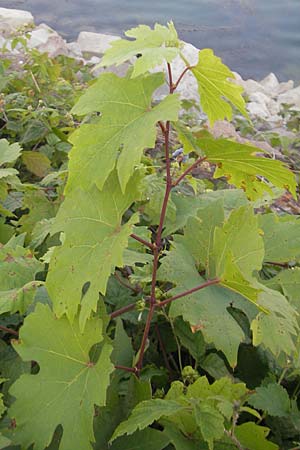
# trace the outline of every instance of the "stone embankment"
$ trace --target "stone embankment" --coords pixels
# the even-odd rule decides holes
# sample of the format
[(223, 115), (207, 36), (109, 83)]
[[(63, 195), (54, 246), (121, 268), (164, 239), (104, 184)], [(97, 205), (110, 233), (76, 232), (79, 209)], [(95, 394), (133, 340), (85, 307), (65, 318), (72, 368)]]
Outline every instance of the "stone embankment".
[[(103, 54), (109, 47), (111, 42), (119, 38), (118, 36), (89, 32), (80, 32), (76, 41), (68, 43), (54, 30), (45, 24), (35, 25), (32, 14), (26, 11), (0, 8), (0, 51), (5, 48), (5, 51), (16, 56), (22, 52), (21, 44), (14, 49), (11, 45), (13, 33), (23, 28), (27, 29), (28, 41), (28, 47), (37, 49), (41, 52), (47, 52), (51, 58), (60, 55), (65, 55), (80, 60), (85, 64), (89, 64), (93, 68), (100, 62)], [(269, 122), (271, 126), (275, 128), (283, 125), (280, 113), (283, 105), (289, 105), (291, 109), (300, 110), (300, 86), (295, 87), (293, 81), (279, 82), (275, 74), (271, 73), (259, 82), (251, 79), (245, 80), (238, 74), (234, 73), (236, 83), (243, 86), (246, 94), (247, 108), (251, 117)], [(184, 98), (198, 101), (198, 92), (195, 80), (191, 73), (187, 73), (179, 87), (179, 93)], [(197, 62), (199, 49), (190, 44), (184, 43), (183, 53), (192, 66)], [(175, 80), (185, 67), (183, 62), (179, 57), (172, 62)], [(126, 72), (128, 65), (124, 64), (113, 69), (117, 74), (122, 75)], [(165, 92), (159, 90), (156, 95), (158, 100)], [(106, 69), (94, 69), (95, 76)], [(162, 67), (156, 70), (163, 70)]]

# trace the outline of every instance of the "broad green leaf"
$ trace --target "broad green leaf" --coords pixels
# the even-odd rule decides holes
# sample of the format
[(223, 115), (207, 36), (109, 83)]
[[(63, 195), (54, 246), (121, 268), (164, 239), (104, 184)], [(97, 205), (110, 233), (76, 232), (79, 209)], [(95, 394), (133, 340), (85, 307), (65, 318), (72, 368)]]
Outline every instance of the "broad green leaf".
[(70, 154), (69, 168), (70, 172), (67, 187), (67, 193), (78, 185), (87, 190), (95, 182), (100, 190), (116, 164), (122, 191), (124, 192), (128, 181), (134, 170), (135, 165), (139, 165), (144, 148), (154, 148), (156, 137), (156, 123), (161, 120), (176, 120), (180, 107), (180, 101), (177, 95), (170, 95), (157, 105), (152, 108), (151, 101), (153, 93), (164, 81), (163, 74), (157, 73), (133, 80), (120, 78), (111, 73), (104, 73), (86, 92), (71, 111), (76, 114), (87, 114), (93, 112), (101, 112), (101, 117), (97, 123), (83, 125), (72, 136), (71, 141), (74, 146)]
[(0, 244), (0, 284), (1, 288), (0, 293), (0, 313), (10, 312), (13, 313), (18, 311), (24, 314), (28, 306), (32, 301), (35, 294), (35, 290), (39, 283), (35, 281), (35, 277), (38, 272), (42, 271), (44, 266), (35, 258), (30, 250), (20, 246), (16, 240), (14, 244), (13, 237), (6, 245), (2, 246)]
[(296, 260), (296, 261), (300, 260), (300, 220), (299, 216), (295, 216), (287, 215), (280, 217), (273, 213), (268, 214), (259, 215), (259, 224), (263, 232), (263, 236), (265, 251), (265, 255), (264, 260), (268, 262), (287, 262)]
[(30, 210), (25, 214), (23, 214), (21, 218), (18, 222), (21, 232), (26, 232), (27, 234), (25, 242), (30, 245), (30, 239), (32, 231), (39, 221), (46, 219), (50, 219), (54, 217), (58, 209), (58, 205), (54, 202), (49, 200), (42, 189), (37, 190), (28, 190), (25, 194), (23, 200), (23, 208)]
[[(105, 406), (106, 398), (106, 391), (113, 366), (110, 361), (112, 347), (103, 340), (101, 319), (94, 319), (87, 322), (84, 333), (80, 333), (78, 322), (71, 324), (66, 318), (58, 319), (47, 306), (38, 304), (34, 312), (27, 317), (20, 333), (20, 340), (13, 345), (24, 361), (35, 360), (39, 365), (40, 369), (37, 375), (22, 375), (11, 388), (10, 392), (16, 399), (9, 412), (11, 418), (15, 419), (16, 425), (12, 433), (12, 439), (14, 443), (19, 443), (27, 449), (33, 442), (36, 450), (43, 450), (51, 441), (53, 433), (59, 424), (63, 427), (63, 434), (59, 450), (74, 450), (75, 448), (92, 449), (91, 443), (94, 439), (93, 429), (94, 405)], [(98, 361), (91, 361), (89, 354), (91, 347), (99, 342), (103, 342)]]
[(196, 443), (193, 438), (189, 436), (185, 436), (178, 428), (176, 424), (168, 422), (166, 419), (163, 423), (164, 427), (164, 434), (166, 434), (175, 448), (177, 450), (199, 450), (203, 448), (199, 446), (199, 442), (197, 439)]
[(278, 292), (265, 287), (259, 296), (259, 304), (270, 312), (267, 314), (263, 313), (259, 313), (255, 319), (251, 322), (251, 329), (253, 333), (253, 344), (257, 346), (261, 344), (266, 348), (268, 348), (276, 357), (282, 351), (289, 355), (295, 350), (294, 338), (299, 332), (299, 327), (297, 323), (297, 313), (294, 308), (290, 305), (286, 298)]
[(177, 336), (180, 342), (189, 352), (195, 360), (197, 364), (202, 361), (205, 353), (206, 348), (202, 333), (199, 331), (193, 333), (189, 325), (180, 318), (177, 318), (174, 324), (174, 329)]
[(147, 25), (140, 25), (125, 32), (125, 35), (130, 38), (134, 38), (134, 40), (124, 40), (122, 39), (111, 42), (111, 47), (105, 53), (100, 64), (101, 67), (115, 65), (117, 66), (139, 55), (141, 56), (135, 60), (133, 64), (133, 70), (132, 77), (136, 77), (163, 63), (165, 60), (170, 63), (179, 53), (179, 42), (177, 34), (172, 21), (165, 26), (156, 23), (153, 30)]
[[(11, 441), (2, 435), (0, 430), (0, 448), (3, 449), (8, 446), (11, 442)], [(0, 392), (0, 420), (1, 418), (1, 417), (4, 413), (6, 409), (3, 402), (3, 396)], [(0, 385), (4, 380), (0, 378)]]
[[(244, 276), (249, 279), (253, 276), (253, 272), (261, 269), (264, 255), (264, 247), (263, 242), (258, 225), (258, 220), (251, 206), (243, 206), (233, 211), (225, 222), (222, 228), (218, 227), (215, 229), (213, 250), (215, 274), (220, 277), (227, 262), (227, 255), (231, 253), (233, 258), (233, 262)], [(215, 276), (212, 272), (211, 276)]]
[(213, 450), (213, 441), (218, 439), (222, 437), (224, 433), (224, 418), (217, 410), (209, 404), (204, 402), (201, 402), (195, 405), (195, 416), (197, 424), (199, 427), (204, 440), (207, 442), (210, 450)]
[(243, 189), (250, 200), (255, 200), (263, 196), (267, 193), (273, 194), (271, 187), (267, 184), (266, 180), (274, 186), (280, 188), (287, 189), (296, 197), (296, 182), (294, 174), (281, 162), (273, 159), (255, 156), (259, 153), (262, 153), (262, 150), (252, 146), (225, 139), (210, 139), (204, 138), (198, 140), (199, 147), (203, 150), (206, 155), (208, 160), (216, 165), (216, 169), (213, 178), (226, 177), (229, 183), (234, 185), (239, 188)]
[(50, 171), (51, 167), (51, 162), (47, 156), (42, 153), (35, 151), (23, 151), (22, 154), (22, 160), (28, 171), (39, 177), (43, 177)]
[(110, 450), (141, 450), (141, 444), (144, 450), (163, 450), (167, 446), (170, 441), (169, 437), (163, 432), (151, 428), (147, 428), (140, 431), (136, 431), (133, 435), (127, 436), (123, 436), (114, 441), (109, 447)]
[[(105, 294), (107, 282), (111, 273), (115, 270), (115, 266), (123, 267), (123, 253), (128, 244), (128, 238), (131, 233), (133, 224), (138, 221), (138, 215), (134, 214), (127, 223), (122, 224), (122, 215), (140, 195), (139, 189), (140, 173), (137, 171), (128, 184), (125, 193), (121, 191), (116, 172), (110, 176), (101, 192), (95, 185), (88, 191), (84, 191), (79, 188), (73, 190), (67, 196), (58, 213), (54, 226), (53, 232), (62, 231), (65, 235), (63, 245), (55, 248), (50, 264), (46, 285), (53, 304), (55, 312), (60, 318), (65, 312), (69, 319), (73, 320), (80, 303), (88, 300), (89, 306), (85, 311), (85, 321), (90, 311), (96, 309), (99, 293)], [(82, 298), (82, 290), (85, 283), (89, 283), (88, 293)]]
[(281, 291), (290, 301), (295, 306), (299, 313), (300, 311), (300, 298), (299, 294), (300, 290), (300, 267), (294, 267), (294, 268), (283, 270), (277, 275), (271, 279), (263, 283), (270, 288)]
[(31, 362), (24, 362), (16, 352), (11, 345), (7, 345), (4, 341), (0, 340), (0, 359), (1, 363), (0, 370), (0, 375), (7, 380), (2, 387), (2, 391), (5, 396), (7, 406), (10, 405), (12, 397), (8, 395), (8, 390), (12, 383), (16, 381), (21, 375), (26, 373), (30, 373), (31, 369)]
[(140, 403), (136, 406), (127, 420), (119, 425), (112, 436), (111, 441), (114, 441), (116, 438), (125, 434), (129, 435), (133, 433), (138, 430), (142, 430), (153, 423), (154, 421), (158, 420), (163, 417), (171, 416), (179, 412), (185, 408), (179, 403), (175, 401), (158, 399), (151, 399)]
[(234, 75), (225, 64), (224, 65), (219, 57), (215, 56), (213, 50), (209, 49), (204, 49), (199, 52), (199, 57), (197, 65), (191, 68), (191, 70), (197, 80), (201, 106), (203, 110), (208, 116), (210, 124), (213, 125), (216, 120), (232, 119), (232, 105), (238, 109), (245, 117), (248, 117), (244, 100), (242, 96), (243, 88), (229, 80), (229, 78), (234, 79)]
[(268, 441), (266, 438), (268, 435), (270, 430), (266, 427), (259, 426), (252, 422), (248, 422), (241, 425), (235, 426), (235, 435), (238, 440), (241, 444), (241, 445), (249, 450), (278, 450), (278, 446), (272, 442)]
[[(217, 349), (223, 351), (232, 367), (236, 365), (238, 347), (245, 337), (241, 328), (235, 320), (227, 310), (232, 301), (243, 304), (246, 301), (223, 287), (215, 286), (211, 286), (172, 302), (169, 312), (171, 317), (181, 316), (195, 328), (201, 330), (206, 342), (214, 344)], [(176, 247), (171, 250), (162, 260), (158, 273), (158, 279), (162, 281), (166, 281), (174, 283), (176, 287), (167, 293), (171, 296), (178, 294), (204, 283), (205, 281), (199, 274), (195, 266), (194, 260), (182, 244), (176, 243)]]
[(247, 402), (255, 408), (265, 411), (271, 416), (284, 417), (288, 415), (291, 411), (291, 405), (288, 393), (281, 385), (275, 383), (265, 386), (257, 387), (254, 394), (250, 396)]
[(13, 162), (20, 156), (22, 149), (18, 143), (15, 143), (10, 145), (8, 141), (5, 139), (0, 139), (0, 165)]
[(223, 225), (224, 219), (223, 199), (218, 199), (218, 200), (209, 204), (205, 204), (205, 206), (198, 210), (197, 214), (189, 219), (185, 228), (185, 232), (183, 242), (186, 247), (194, 258), (197, 265), (206, 268), (209, 274), (213, 272), (212, 261), (213, 256), (214, 236), (216, 227)]

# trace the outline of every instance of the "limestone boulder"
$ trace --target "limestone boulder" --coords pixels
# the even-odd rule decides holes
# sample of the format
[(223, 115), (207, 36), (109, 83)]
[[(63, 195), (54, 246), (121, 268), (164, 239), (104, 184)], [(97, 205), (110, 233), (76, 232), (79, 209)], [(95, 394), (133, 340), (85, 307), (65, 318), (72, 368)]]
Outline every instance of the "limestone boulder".
[(66, 41), (55, 31), (46, 24), (42, 24), (37, 27), (31, 32), (28, 44), (29, 48), (34, 48), (38, 49), (42, 53), (47, 52), (50, 57), (55, 57), (59, 55), (69, 55), (69, 50)]
[(34, 24), (34, 19), (32, 15), (29, 11), (13, 9), (4, 8), (0, 7), (0, 32), (5, 34), (10, 33), (19, 29), (25, 26), (32, 25)]
[(263, 79), (264, 80), (261, 80), (259, 84), (262, 86), (266, 94), (270, 96), (271, 97), (276, 97), (278, 92), (279, 86), (280, 84), (275, 74), (274, 73), (270, 73), (270, 74)]
[(111, 42), (112, 42), (121, 38), (113, 35), (109, 35), (98, 33), (83, 31), (78, 35), (77, 43), (80, 49), (83, 54), (85, 53), (90, 55), (99, 56), (103, 55), (110, 46)]
[(298, 88), (291, 89), (284, 93), (279, 95), (278, 98), (278, 103), (280, 104), (284, 104), (295, 105), (296, 107), (300, 107), (300, 86), (296, 87)]

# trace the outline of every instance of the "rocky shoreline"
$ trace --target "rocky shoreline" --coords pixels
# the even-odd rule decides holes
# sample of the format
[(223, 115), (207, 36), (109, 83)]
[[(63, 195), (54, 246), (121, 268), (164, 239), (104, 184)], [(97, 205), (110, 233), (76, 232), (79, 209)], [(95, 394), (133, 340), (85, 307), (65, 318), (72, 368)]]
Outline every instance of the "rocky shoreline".
[[(94, 69), (100, 61), (103, 54), (109, 46), (110, 42), (119, 38), (119, 36), (90, 32), (80, 32), (76, 41), (68, 42), (46, 24), (35, 25), (34, 18), (30, 12), (21, 10), (0, 8), (0, 48), (5, 49), (5, 52), (17, 57), (22, 58), (22, 46), (12, 46), (13, 35), (20, 29), (25, 29), (28, 37), (27, 48), (34, 48), (42, 52), (47, 52), (51, 58), (62, 55), (74, 58)], [(260, 81), (249, 79), (244, 81), (238, 73), (234, 73), (236, 83), (244, 87), (247, 103), (247, 107), (250, 117), (268, 122), (270, 128), (280, 128), (284, 126), (284, 120), (280, 113), (284, 105), (289, 105), (289, 109), (300, 112), (300, 86), (295, 87), (293, 81), (279, 82), (275, 74), (271, 73)], [(198, 90), (193, 76), (187, 72), (178, 90), (182, 97), (192, 100), (198, 100)], [(197, 61), (199, 49), (190, 44), (184, 44), (183, 52), (192, 65)], [(175, 78), (181, 73), (184, 67), (183, 61), (179, 58), (172, 63)], [(113, 69), (117, 74), (124, 75), (129, 65), (125, 64)], [(155, 94), (157, 99), (166, 93), (159, 91)], [(96, 69), (93, 73), (97, 75), (106, 69)], [(163, 70), (162, 67), (156, 70)]]

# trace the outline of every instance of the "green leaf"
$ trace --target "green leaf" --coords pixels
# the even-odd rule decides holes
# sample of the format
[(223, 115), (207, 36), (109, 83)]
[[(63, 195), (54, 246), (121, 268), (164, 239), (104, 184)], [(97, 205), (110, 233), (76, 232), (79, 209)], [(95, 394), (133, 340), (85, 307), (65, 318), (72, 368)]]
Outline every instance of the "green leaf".
[(296, 308), (299, 312), (299, 303), (300, 281), (300, 267), (294, 267), (294, 268), (283, 270), (277, 275), (271, 279), (263, 283), (267, 286), (272, 289), (278, 290), (282, 292)]
[(149, 428), (140, 431), (136, 431), (133, 435), (129, 436), (124, 436), (116, 440), (109, 448), (111, 450), (140, 450), (142, 445), (144, 450), (162, 450), (167, 446), (170, 441), (169, 437), (163, 432)]
[(282, 351), (289, 355), (295, 350), (294, 338), (299, 331), (299, 327), (297, 323), (297, 313), (294, 308), (290, 305), (286, 298), (278, 292), (265, 287), (263, 292), (259, 296), (259, 304), (270, 312), (267, 314), (263, 313), (259, 313), (257, 317), (251, 322), (251, 328), (253, 335), (253, 344), (256, 346), (262, 344), (266, 348), (268, 348), (276, 357)]
[(134, 40), (124, 40), (122, 39), (111, 42), (111, 47), (105, 53), (100, 64), (101, 67), (115, 65), (117, 66), (130, 59), (136, 57), (137, 53), (142, 55), (133, 62), (133, 70), (132, 77), (136, 77), (163, 63), (165, 59), (169, 64), (179, 53), (179, 42), (177, 33), (172, 22), (168, 22), (167, 27), (156, 23), (153, 31), (148, 25), (140, 25), (125, 32), (125, 35), (130, 38), (134, 38)]
[(246, 117), (248, 117), (244, 100), (242, 96), (243, 88), (230, 81), (229, 78), (234, 79), (234, 75), (227, 66), (223, 64), (220, 58), (214, 55), (213, 50), (209, 49), (204, 49), (199, 52), (199, 57), (197, 65), (191, 68), (191, 70), (197, 80), (201, 106), (203, 110), (208, 116), (210, 124), (213, 125), (216, 120), (232, 119), (232, 107), (230, 103), (235, 107)]
[(259, 224), (263, 231), (263, 236), (265, 251), (265, 255), (264, 260), (268, 262), (287, 262), (295, 260), (300, 262), (300, 220), (298, 216), (287, 215), (280, 217), (273, 213), (268, 214), (259, 215)]
[(134, 408), (130, 416), (126, 421), (121, 423), (117, 428), (112, 436), (111, 441), (114, 441), (116, 438), (125, 434), (129, 435), (133, 433), (137, 430), (142, 430), (153, 423), (154, 421), (158, 420), (162, 417), (169, 416), (176, 414), (185, 408), (180, 404), (175, 401), (158, 399), (151, 399), (140, 403)]
[(29, 210), (25, 215), (24, 213), (18, 223), (20, 226), (19, 230), (22, 232), (27, 233), (26, 239), (25, 241), (29, 243), (32, 231), (39, 221), (46, 219), (50, 219), (54, 217), (58, 209), (57, 204), (49, 200), (46, 195), (44, 191), (40, 189), (30, 190), (26, 191), (24, 196), (23, 203), (23, 207)]
[(250, 145), (243, 144), (225, 139), (211, 139), (203, 138), (198, 140), (199, 147), (205, 152), (208, 160), (217, 166), (213, 178), (226, 177), (229, 183), (234, 185), (239, 188), (243, 189), (250, 200), (255, 200), (262, 197), (267, 193), (273, 194), (271, 187), (267, 184), (266, 180), (274, 186), (288, 190), (296, 197), (296, 182), (294, 174), (281, 162), (276, 160), (255, 156), (262, 153), (262, 150)]
[[(94, 442), (93, 427), (94, 405), (104, 405), (106, 401), (106, 390), (109, 383), (109, 377), (114, 368), (109, 359), (112, 347), (103, 340), (101, 319), (94, 319), (87, 322), (84, 333), (80, 333), (77, 321), (72, 324), (65, 318), (59, 319), (53, 314), (47, 306), (38, 304), (34, 312), (27, 317), (20, 333), (20, 341), (16, 341), (14, 347), (23, 359), (27, 361), (34, 360), (39, 364), (40, 369), (37, 375), (22, 375), (11, 388), (10, 392), (16, 399), (9, 412), (11, 418), (16, 419), (16, 426), (13, 430), (12, 435), (13, 442), (22, 444), (22, 447), (27, 448), (34, 443), (36, 450), (43, 450), (51, 441), (53, 433), (59, 424), (63, 426), (63, 434), (59, 450), (70, 450), (75, 448), (92, 449), (90, 442)], [(96, 363), (90, 360), (89, 353), (92, 346), (98, 342), (103, 342), (100, 355)]]
[(40, 153), (36, 151), (23, 151), (22, 154), (22, 160), (28, 171), (39, 177), (44, 177), (50, 170), (51, 166), (51, 162), (47, 156), (42, 153)]
[(8, 141), (5, 139), (0, 139), (0, 165), (13, 162), (20, 156), (22, 149), (18, 143), (15, 143), (10, 145)]
[(235, 435), (238, 440), (242, 446), (250, 450), (278, 450), (279, 447), (275, 444), (267, 440), (266, 438), (268, 435), (270, 430), (266, 427), (259, 426), (252, 422), (248, 422), (241, 425), (235, 426)]
[(286, 417), (291, 411), (291, 405), (288, 393), (282, 386), (276, 383), (265, 386), (257, 387), (254, 394), (250, 396), (247, 402), (255, 408), (261, 410), (266, 411), (269, 415), (279, 417)]
[[(128, 244), (128, 238), (131, 233), (133, 224), (138, 221), (138, 217), (135, 213), (126, 224), (122, 224), (122, 216), (132, 203), (140, 197), (139, 187), (140, 175), (138, 170), (128, 184), (124, 195), (121, 191), (116, 172), (110, 176), (101, 193), (95, 185), (88, 191), (82, 191), (79, 187), (68, 194), (58, 213), (54, 226), (53, 232), (63, 231), (65, 236), (63, 245), (55, 248), (51, 260), (46, 285), (53, 304), (55, 312), (60, 318), (65, 312), (69, 319), (73, 320), (81, 301), (85, 302), (88, 298), (89, 306), (85, 310), (85, 321), (91, 310), (95, 311), (100, 292), (105, 295), (107, 282), (111, 273), (115, 270), (115, 266), (123, 267), (123, 253)], [(86, 283), (90, 284), (88, 292), (81, 300), (83, 287)]]
[(175, 424), (165, 421), (163, 422), (164, 428), (164, 432), (168, 437), (171, 441), (176, 450), (199, 450), (203, 448), (199, 446), (199, 442), (198, 440), (196, 441), (189, 436), (185, 436), (178, 428)]
[(134, 167), (140, 163), (142, 152), (145, 148), (153, 148), (156, 140), (156, 123), (161, 120), (177, 120), (178, 112), (180, 108), (180, 101), (178, 95), (170, 95), (157, 105), (152, 108), (151, 101), (153, 93), (164, 81), (164, 74), (158, 73), (132, 80), (119, 78), (111, 73), (104, 73), (86, 92), (71, 111), (75, 114), (87, 114), (93, 112), (101, 112), (101, 119), (96, 123), (83, 125), (72, 136), (71, 141), (74, 147), (71, 151), (69, 167), (70, 173), (67, 186), (67, 192), (79, 185), (84, 189), (88, 189), (95, 182), (100, 190), (116, 164), (121, 187), (123, 192), (130, 177), (134, 171)]
[[(237, 353), (240, 342), (244, 340), (244, 333), (239, 325), (227, 310), (232, 302), (243, 303), (243, 300), (235, 294), (219, 286), (211, 286), (204, 289), (179, 299), (173, 302), (170, 307), (169, 313), (171, 317), (182, 316), (184, 320), (190, 323), (190, 325), (202, 332), (206, 342), (214, 344), (217, 349), (223, 351), (227, 358), (231, 366), (235, 366), (237, 359)], [(176, 287), (167, 292), (171, 296), (178, 294), (204, 283), (206, 281), (199, 275), (192, 257), (182, 244), (176, 242), (176, 246), (162, 259), (162, 263), (158, 271), (158, 279), (162, 281), (166, 281), (174, 283)]]
[(43, 264), (38, 261), (33, 255), (31, 251), (18, 245), (18, 241), (14, 242), (13, 238), (4, 246), (0, 247), (0, 284), (1, 288), (0, 295), (0, 314), (7, 312), (15, 313), (17, 310), (24, 314), (29, 304), (32, 302), (35, 292), (35, 290), (39, 283), (34, 281), (37, 273), (43, 270)]
[(201, 403), (195, 405), (195, 416), (197, 424), (199, 427), (204, 440), (208, 443), (209, 449), (212, 450), (213, 448), (213, 441), (222, 437), (224, 433), (224, 419), (222, 415), (212, 406), (207, 403)]

